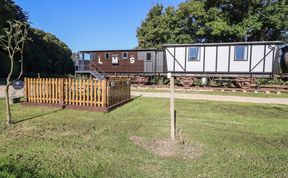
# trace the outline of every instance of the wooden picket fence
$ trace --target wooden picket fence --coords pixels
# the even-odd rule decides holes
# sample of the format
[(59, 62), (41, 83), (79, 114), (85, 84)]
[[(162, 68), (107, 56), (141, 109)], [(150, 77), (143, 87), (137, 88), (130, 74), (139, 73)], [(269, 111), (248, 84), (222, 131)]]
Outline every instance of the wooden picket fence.
[(81, 107), (109, 108), (109, 107), (130, 99), (131, 98), (130, 81), (128, 80), (119, 80), (115, 79), (111, 80), (74, 79), (68, 78), (25, 78), (25, 94), (26, 102), (31, 103), (56, 104), (61, 105)]

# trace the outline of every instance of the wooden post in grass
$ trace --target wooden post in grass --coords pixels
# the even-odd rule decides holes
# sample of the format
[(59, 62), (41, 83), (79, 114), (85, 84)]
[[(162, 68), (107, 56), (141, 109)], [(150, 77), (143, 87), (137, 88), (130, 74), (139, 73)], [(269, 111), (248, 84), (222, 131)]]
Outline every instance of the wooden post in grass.
[(176, 139), (176, 119), (175, 114), (176, 116), (175, 112), (176, 113), (174, 105), (174, 77), (169, 74), (168, 75), (168, 79), (170, 76), (170, 119), (171, 133), (171, 137), (172, 141), (175, 141)]

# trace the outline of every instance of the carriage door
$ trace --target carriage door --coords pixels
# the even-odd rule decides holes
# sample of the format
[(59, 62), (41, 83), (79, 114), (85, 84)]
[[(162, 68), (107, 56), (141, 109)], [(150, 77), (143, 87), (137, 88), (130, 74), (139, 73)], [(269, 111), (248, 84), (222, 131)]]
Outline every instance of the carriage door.
[(144, 64), (145, 64), (144, 67), (144, 71), (149, 73), (153, 72), (153, 59), (152, 52), (147, 52), (144, 59), (145, 59)]
[(119, 65), (119, 55), (112, 55), (112, 65)]

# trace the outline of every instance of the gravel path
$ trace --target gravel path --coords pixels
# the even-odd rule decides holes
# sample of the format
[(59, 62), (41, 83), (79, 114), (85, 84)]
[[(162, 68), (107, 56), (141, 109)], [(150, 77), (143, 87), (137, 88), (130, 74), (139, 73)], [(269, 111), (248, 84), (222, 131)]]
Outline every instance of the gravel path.
[[(271, 104), (283, 104), (288, 105), (288, 98), (268, 98), (252, 97), (232, 96), (215, 95), (201, 94), (193, 94), (175, 93), (175, 98), (180, 99), (202, 100), (217, 101), (222, 101), (239, 102), (250, 103)], [(132, 95), (135, 96), (151, 97), (162, 98), (170, 98), (170, 93), (160, 92), (140, 92), (132, 91)], [(0, 86), (0, 98), (5, 96), (4, 87), (5, 86)], [(17, 91), (15, 96), (23, 96), (23, 92), (21, 91)], [(10, 87), (10, 95), (12, 92), (12, 87)]]
[[(288, 98), (266, 98), (252, 97), (232, 96), (213, 95), (197, 94), (191, 94), (175, 93), (175, 98), (180, 99), (202, 100), (217, 101), (223, 101), (238, 102), (251, 103), (270, 104), (283, 104), (288, 105)], [(138, 92), (132, 91), (132, 95), (135, 96), (151, 97), (162, 98), (170, 98), (170, 93), (166, 93), (160, 92), (162, 93), (152, 92)]]

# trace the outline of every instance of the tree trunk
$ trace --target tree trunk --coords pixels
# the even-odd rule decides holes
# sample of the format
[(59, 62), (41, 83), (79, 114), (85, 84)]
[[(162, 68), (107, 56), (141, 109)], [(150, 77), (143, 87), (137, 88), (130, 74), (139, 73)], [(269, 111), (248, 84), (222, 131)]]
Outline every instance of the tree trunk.
[(7, 121), (6, 123), (8, 127), (12, 122), (11, 117), (10, 105), (9, 100), (9, 84), (6, 84), (5, 92), (6, 104), (6, 109)]

